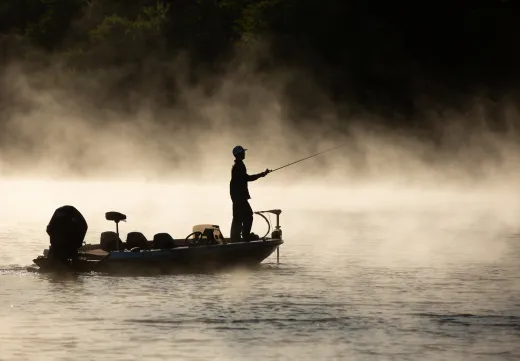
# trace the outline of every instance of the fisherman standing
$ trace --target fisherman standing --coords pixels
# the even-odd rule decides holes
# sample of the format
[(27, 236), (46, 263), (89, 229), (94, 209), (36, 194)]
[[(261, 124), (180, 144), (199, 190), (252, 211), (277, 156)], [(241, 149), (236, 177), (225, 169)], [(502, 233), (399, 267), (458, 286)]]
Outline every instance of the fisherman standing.
[(248, 176), (246, 167), (244, 163), (246, 149), (239, 145), (233, 148), (233, 154), (235, 157), (235, 163), (232, 168), (232, 175), (230, 183), (230, 194), (233, 205), (233, 218), (231, 228), (231, 242), (240, 242), (240, 233), (246, 242), (251, 240), (251, 230), (253, 222), (253, 212), (248, 200), (251, 198), (248, 189), (248, 182), (254, 181), (261, 177), (265, 177), (270, 171), (269, 169), (260, 173)]

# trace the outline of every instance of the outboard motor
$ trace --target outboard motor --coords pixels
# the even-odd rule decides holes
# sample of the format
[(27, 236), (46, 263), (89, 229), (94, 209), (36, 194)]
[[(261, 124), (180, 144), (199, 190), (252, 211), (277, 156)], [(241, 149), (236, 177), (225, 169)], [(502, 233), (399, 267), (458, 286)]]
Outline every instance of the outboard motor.
[(81, 213), (75, 208), (75, 207), (68, 205), (66, 205), (56, 209), (47, 227), (46, 231), (50, 238), (50, 248), (48, 257), (63, 261), (70, 258), (75, 258), (77, 255), (78, 249), (82, 246), (88, 227), (87, 223)]

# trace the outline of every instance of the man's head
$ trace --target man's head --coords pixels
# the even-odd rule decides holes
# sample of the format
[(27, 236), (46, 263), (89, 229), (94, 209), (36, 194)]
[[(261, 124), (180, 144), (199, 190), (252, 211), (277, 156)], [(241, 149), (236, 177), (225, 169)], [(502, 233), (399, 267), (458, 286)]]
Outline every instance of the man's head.
[(245, 151), (248, 149), (244, 149), (242, 146), (238, 145), (233, 148), (233, 154), (237, 160), (238, 159), (243, 160), (245, 157)]

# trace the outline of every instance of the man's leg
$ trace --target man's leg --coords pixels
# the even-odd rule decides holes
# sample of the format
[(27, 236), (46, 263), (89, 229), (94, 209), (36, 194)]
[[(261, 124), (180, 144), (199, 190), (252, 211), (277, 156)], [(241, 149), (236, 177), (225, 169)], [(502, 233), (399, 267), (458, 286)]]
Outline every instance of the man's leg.
[(239, 202), (233, 202), (233, 217), (231, 226), (230, 239), (231, 242), (240, 242), (240, 235), (242, 228), (242, 214), (240, 211), (240, 206)]
[(242, 213), (243, 214), (242, 218), (243, 220), (242, 235), (245, 241), (249, 241), (251, 231), (253, 222), (253, 212), (251, 207), (248, 201), (246, 200), (243, 206)]

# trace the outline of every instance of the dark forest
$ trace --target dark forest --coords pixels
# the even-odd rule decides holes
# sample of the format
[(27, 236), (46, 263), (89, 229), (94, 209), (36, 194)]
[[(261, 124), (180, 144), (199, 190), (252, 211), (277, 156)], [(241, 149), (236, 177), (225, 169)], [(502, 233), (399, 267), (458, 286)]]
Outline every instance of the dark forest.
[[(3, 64), (22, 60), (35, 66), (45, 66), (55, 61), (74, 72), (125, 69), (124, 75), (111, 84), (111, 97), (125, 97), (125, 90), (139, 83), (161, 87), (162, 92), (156, 92), (157, 102), (172, 104), (176, 102), (179, 73), (191, 84), (203, 84), (211, 93), (212, 81), (240, 59), (254, 58), (255, 72), (266, 73), (290, 69), (300, 73), (284, 86), (295, 122), (300, 114), (319, 113), (323, 96), (346, 116), (359, 110), (380, 115), (390, 127), (419, 128), (429, 126), (418, 115), (425, 109), (453, 109), (461, 111), (476, 101), (484, 102), (488, 115), (486, 127), (499, 131), (506, 125), (500, 110), (503, 101), (515, 104), (519, 78), (520, 50), (517, 41), (520, 30), (520, 7), (517, 1), (497, 0), (378, 1), (374, 0), (104, 0), (2, 0), (0, 4), (0, 58)], [(174, 61), (181, 55), (189, 58), (190, 68), (182, 72)], [(317, 88), (321, 95), (312, 100)]]

